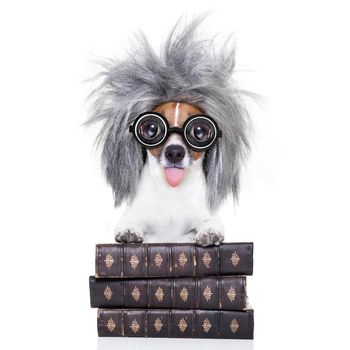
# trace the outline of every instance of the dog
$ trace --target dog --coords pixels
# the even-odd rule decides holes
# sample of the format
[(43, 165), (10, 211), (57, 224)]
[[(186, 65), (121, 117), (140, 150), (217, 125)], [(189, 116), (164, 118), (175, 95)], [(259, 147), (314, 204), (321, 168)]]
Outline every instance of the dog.
[(142, 33), (137, 36), (137, 44), (125, 60), (103, 60), (102, 82), (92, 93), (93, 98), (92, 111), (88, 123), (103, 122), (96, 144), (102, 147), (102, 164), (107, 181), (112, 187), (116, 207), (126, 202), (125, 212), (115, 230), (116, 242), (194, 242), (200, 246), (220, 245), (224, 239), (224, 229), (217, 212), (222, 201), (232, 194), (235, 201), (238, 195), (240, 170), (249, 150), (248, 134), (250, 118), (242, 98), (245, 92), (238, 89), (232, 79), (235, 66), (235, 47), (227, 43), (220, 51), (214, 51), (212, 40), (199, 39), (199, 27), (203, 21), (203, 17), (182, 26), (179, 22), (170, 33), (160, 55), (156, 54), (146, 38)]

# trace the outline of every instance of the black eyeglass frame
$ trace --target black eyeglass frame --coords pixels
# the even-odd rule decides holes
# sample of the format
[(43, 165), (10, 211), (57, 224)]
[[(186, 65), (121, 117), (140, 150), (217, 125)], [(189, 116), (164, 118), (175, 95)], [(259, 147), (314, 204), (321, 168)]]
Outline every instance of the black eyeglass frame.
[[(133, 133), (134, 136), (139, 143), (145, 147), (150, 149), (158, 147), (165, 143), (171, 133), (177, 133), (181, 135), (186, 145), (191, 149), (195, 151), (205, 151), (214, 146), (214, 145), (218, 140), (219, 137), (222, 137), (222, 132), (219, 128), (215, 120), (211, 117), (205, 114), (197, 114), (193, 115), (186, 119), (182, 127), (183, 128), (175, 127), (170, 127), (168, 120), (161, 113), (155, 112), (145, 112), (140, 114), (129, 127), (129, 132)], [(152, 145), (148, 144), (141, 140), (136, 130), (140, 122), (147, 116), (154, 116), (159, 119), (163, 122), (165, 131), (162, 139), (158, 142)], [(190, 123), (194, 120), (201, 118), (207, 120), (213, 127), (214, 135), (211, 141), (208, 145), (202, 146), (196, 146), (191, 143), (187, 138), (186, 133), (186, 129)]]

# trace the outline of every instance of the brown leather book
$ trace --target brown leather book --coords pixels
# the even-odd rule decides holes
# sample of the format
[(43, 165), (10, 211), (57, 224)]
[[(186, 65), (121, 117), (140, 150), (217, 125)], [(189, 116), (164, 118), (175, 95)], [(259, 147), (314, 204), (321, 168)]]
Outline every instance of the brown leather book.
[(171, 337), (194, 338), (224, 338), (247, 339), (253, 339), (254, 321), (253, 310), (241, 311), (205, 310), (153, 309), (98, 309), (98, 335), (102, 337)]
[(199, 277), (162, 278), (142, 279), (97, 279), (91, 276), (89, 280), (90, 286), (90, 295), (91, 307), (108, 308), (116, 308), (120, 307), (133, 308), (162, 308), (185, 309), (242, 310), (247, 308), (246, 276), (221, 276)]
[(252, 275), (253, 271), (253, 243), (224, 243), (219, 246), (202, 247), (189, 243), (146, 243), (136, 244), (98, 244), (96, 247), (96, 268), (95, 277), (100, 278), (132, 278), (155, 277), (182, 277), (216, 275)]

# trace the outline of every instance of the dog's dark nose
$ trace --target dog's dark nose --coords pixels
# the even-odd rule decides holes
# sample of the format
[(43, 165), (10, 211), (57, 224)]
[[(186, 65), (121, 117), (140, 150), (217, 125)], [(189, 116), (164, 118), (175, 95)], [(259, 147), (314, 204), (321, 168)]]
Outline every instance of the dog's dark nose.
[(176, 163), (178, 163), (184, 158), (185, 154), (185, 148), (179, 145), (171, 145), (167, 147), (165, 151), (165, 156), (168, 161), (175, 164)]

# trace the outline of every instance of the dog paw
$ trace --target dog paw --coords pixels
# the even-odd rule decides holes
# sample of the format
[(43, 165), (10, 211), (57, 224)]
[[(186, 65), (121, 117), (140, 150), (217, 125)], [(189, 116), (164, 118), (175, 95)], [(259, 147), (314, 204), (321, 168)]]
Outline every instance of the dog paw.
[(205, 246), (216, 245), (220, 245), (223, 241), (225, 236), (221, 233), (211, 229), (207, 229), (207, 230), (200, 232), (197, 233), (195, 237), (195, 242), (198, 246), (207, 247)]
[(142, 243), (144, 238), (142, 233), (137, 231), (138, 230), (130, 229), (127, 229), (123, 230), (116, 230), (115, 240), (120, 243)]

